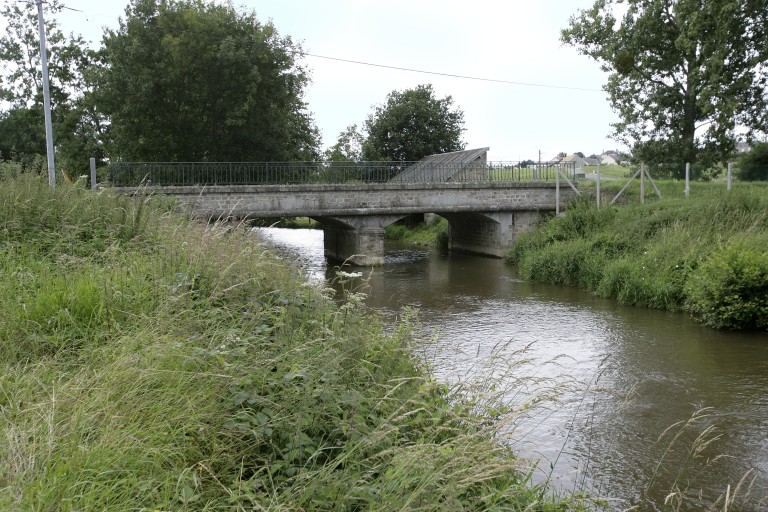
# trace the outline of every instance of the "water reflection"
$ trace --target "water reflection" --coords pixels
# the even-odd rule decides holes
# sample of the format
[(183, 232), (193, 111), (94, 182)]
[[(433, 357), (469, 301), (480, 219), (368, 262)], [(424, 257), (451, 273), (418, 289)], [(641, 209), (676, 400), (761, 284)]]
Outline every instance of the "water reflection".
[[(638, 502), (646, 487), (658, 506), (674, 485), (691, 488), (691, 499), (681, 509), (694, 511), (702, 507), (693, 497), (699, 489), (711, 501), (731, 486), (732, 491), (746, 471), (753, 470), (756, 478), (752, 496), (768, 496), (768, 336), (764, 333), (742, 334), (709, 330), (680, 314), (625, 307), (582, 291), (524, 282), (516, 278), (513, 270), (498, 260), (393, 248), (386, 253), (384, 266), (364, 271), (370, 287), (368, 305), (394, 317), (404, 305), (418, 306), (422, 323), (438, 335), (423, 347), (423, 355), (432, 362), (436, 376), (444, 381), (483, 384), (491, 376), (503, 375), (509, 380), (508, 399), (521, 404), (550, 392), (558, 401), (540, 408), (516, 426), (516, 449), (543, 460), (535, 477), (565, 490), (583, 489), (611, 497), (618, 511)], [(334, 272), (324, 263), (321, 231), (266, 229), (257, 234), (296, 257), (311, 279), (322, 279)], [(696, 438), (709, 426), (717, 428), (711, 435), (718, 436), (702, 453), (694, 466), (685, 463)], [(685, 422), (701, 410), (705, 410), (691, 430), (672, 429), (659, 439), (671, 424)], [(681, 432), (669, 453), (665, 453), (676, 433)], [(762, 509), (754, 501), (742, 510)], [(702, 463), (707, 459), (718, 459), (708, 468)]]

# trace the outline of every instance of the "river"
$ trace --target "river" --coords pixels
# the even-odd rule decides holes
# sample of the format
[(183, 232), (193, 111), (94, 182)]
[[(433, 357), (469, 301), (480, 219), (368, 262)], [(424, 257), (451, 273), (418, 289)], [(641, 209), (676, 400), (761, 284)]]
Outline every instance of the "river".
[[(518, 452), (539, 462), (533, 478), (563, 492), (581, 490), (605, 498), (616, 511), (640, 504), (640, 510), (662, 510), (664, 500), (676, 486), (686, 497), (679, 510), (699, 510), (722, 495), (732, 497), (742, 477), (747, 476), (728, 510), (768, 510), (768, 465), (768, 333), (737, 333), (716, 331), (697, 324), (684, 314), (628, 307), (581, 290), (526, 282), (516, 278), (515, 269), (496, 259), (412, 249), (388, 245), (383, 267), (347, 270), (363, 272), (360, 282), (366, 281), (369, 306), (394, 319), (405, 307), (417, 308), (425, 329), (434, 334), (421, 350), (438, 379), (450, 384), (462, 384), (471, 393), (491, 393), (489, 382), (495, 382), (494, 395), (525, 411), (513, 422), (513, 445)], [(323, 231), (257, 228), (257, 234), (304, 268), (309, 279), (332, 279), (335, 272), (323, 259)]]

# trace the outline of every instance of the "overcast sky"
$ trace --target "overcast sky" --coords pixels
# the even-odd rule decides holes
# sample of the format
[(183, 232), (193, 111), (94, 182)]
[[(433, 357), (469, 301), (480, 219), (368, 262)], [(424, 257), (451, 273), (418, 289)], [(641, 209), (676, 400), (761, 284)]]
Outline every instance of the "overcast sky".
[[(546, 160), (563, 151), (590, 154), (621, 147), (608, 137), (616, 118), (601, 87), (608, 79), (595, 62), (560, 44), (559, 35), (571, 15), (592, 5), (594, 0), (476, 0), (472, 2), (453, 0), (246, 0), (234, 3), (237, 8), (255, 11), (262, 22), (271, 19), (281, 35), (289, 35), (310, 54), (304, 63), (311, 71), (312, 82), (307, 89), (305, 99), (322, 134), (324, 148), (334, 143), (340, 131), (352, 123), (360, 126), (376, 104), (383, 103), (389, 92), (431, 83), (439, 97), (452, 96), (455, 106), (464, 111), (467, 148), (490, 147), (490, 160), (538, 159), (539, 149)], [(115, 28), (127, 4), (127, 0), (62, 0), (69, 9), (58, 17), (63, 31), (79, 33), (94, 43), (100, 42), (104, 26)], [(320, 56), (419, 70), (512, 82), (516, 84), (446, 77), (343, 62)]]

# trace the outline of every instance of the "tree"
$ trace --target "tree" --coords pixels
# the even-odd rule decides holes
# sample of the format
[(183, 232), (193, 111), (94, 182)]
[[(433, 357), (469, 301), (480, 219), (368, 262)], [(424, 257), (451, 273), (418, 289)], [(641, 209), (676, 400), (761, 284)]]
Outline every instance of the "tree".
[(33, 109), (19, 107), (0, 113), (0, 161), (13, 161), (21, 163), (24, 168), (31, 168), (46, 152), (46, 144), (44, 122), (42, 109)]
[(357, 125), (355, 124), (349, 126), (339, 134), (336, 144), (328, 148), (324, 153), (325, 160), (332, 162), (358, 162), (362, 160), (362, 149), (364, 141), (363, 135), (359, 133)]
[(110, 118), (111, 157), (127, 160), (202, 161), (267, 161), (314, 160), (319, 154), (319, 133), (302, 99), (309, 75), (297, 62), (303, 50), (288, 37), (281, 37), (271, 23), (260, 23), (253, 12), (240, 13), (230, 6), (217, 5), (201, 0), (132, 0), (118, 29), (105, 34), (97, 104)]
[(460, 139), (464, 130), (463, 111), (452, 108), (453, 101), (450, 95), (442, 99), (436, 99), (432, 85), (420, 85), (413, 89), (391, 92), (388, 96), (385, 104), (376, 106), (374, 111), (365, 122), (367, 137), (363, 146), (363, 158), (367, 160), (416, 161), (428, 155), (463, 150), (466, 144)]
[[(615, 138), (633, 147), (634, 160), (651, 164), (673, 164), (675, 178), (684, 174), (684, 162), (691, 162), (701, 168), (724, 160), (734, 151), (736, 126), (747, 128), (749, 138), (767, 130), (768, 123), (766, 91), (768, 51), (768, 0), (597, 0), (590, 9), (581, 11), (570, 19), (570, 26), (562, 31), (562, 41), (599, 62), (610, 78), (604, 88), (620, 121), (613, 125)], [(615, 14), (621, 7), (626, 11), (619, 21)]]
[(755, 143), (751, 150), (741, 155), (738, 166), (739, 166), (738, 175), (740, 179), (747, 181), (768, 180), (768, 143)]
[[(28, 166), (36, 156), (46, 155), (44, 116), (37, 8), (33, 1), (26, 4), (6, 4), (0, 12), (7, 21), (5, 33), (0, 39), (0, 60), (4, 64), (0, 73), (0, 98), (10, 107), (0, 115), (0, 125), (2, 158), (13, 158)], [(46, 2), (45, 30), (48, 55), (53, 127), (57, 158), (64, 168), (75, 174), (88, 169), (88, 157), (100, 155), (100, 133), (99, 116), (89, 107), (92, 85), (86, 77), (94, 57), (82, 37), (66, 36), (59, 30), (55, 15), (63, 9), (58, 0)]]

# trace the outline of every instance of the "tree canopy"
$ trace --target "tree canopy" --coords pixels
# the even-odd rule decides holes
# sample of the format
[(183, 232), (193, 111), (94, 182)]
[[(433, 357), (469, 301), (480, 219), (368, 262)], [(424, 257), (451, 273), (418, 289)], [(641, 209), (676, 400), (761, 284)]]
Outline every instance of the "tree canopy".
[(213, 161), (260, 161), (311, 160), (318, 156), (319, 134), (302, 98), (309, 75), (296, 61), (302, 56), (302, 49), (288, 37), (281, 37), (272, 24), (258, 22), (255, 13), (240, 13), (230, 6), (215, 5), (201, 0), (132, 0), (118, 29), (105, 34), (97, 104), (112, 122), (108, 132), (112, 157), (128, 160)]
[(764, 142), (754, 144), (750, 151), (742, 154), (739, 160), (738, 178), (747, 181), (768, 180), (768, 143)]
[(362, 160), (362, 149), (364, 142), (364, 137), (358, 130), (357, 124), (352, 124), (339, 134), (336, 144), (326, 149), (323, 155), (326, 161), (335, 162), (356, 162)]
[(744, 129), (748, 139), (768, 129), (768, 101), (766, 97), (768, 50), (768, 0), (597, 0), (591, 8), (580, 12), (571, 18), (569, 27), (562, 31), (562, 40), (600, 63), (609, 76), (605, 89), (620, 120), (613, 125), (615, 138), (633, 147), (634, 159), (651, 164), (672, 164), (674, 177), (684, 172), (683, 162), (692, 162), (698, 168), (725, 161), (734, 151), (737, 129)]
[(453, 107), (453, 101), (451, 95), (438, 100), (431, 85), (420, 85), (413, 89), (390, 92), (384, 104), (376, 106), (374, 111), (365, 122), (366, 139), (363, 145), (363, 159), (368, 160), (415, 161), (432, 154), (462, 150), (466, 146), (461, 137), (464, 130), (464, 116), (461, 110)]
[[(22, 4), (5, 4), (0, 12), (7, 21), (5, 32), (0, 39), (0, 60), (3, 64), (0, 73), (0, 100), (6, 101), (9, 107), (0, 114), (0, 158), (17, 160), (27, 166), (39, 156), (46, 154), (42, 83), (37, 11), (34, 3)], [(92, 86), (89, 77), (94, 56), (82, 38), (63, 34), (54, 16), (63, 8), (58, 0), (46, 1), (45, 27), (54, 135), (57, 148), (57, 158), (69, 172), (74, 173), (87, 169), (89, 157), (100, 155), (100, 117), (95, 112), (89, 96)]]

